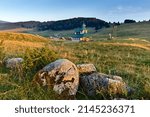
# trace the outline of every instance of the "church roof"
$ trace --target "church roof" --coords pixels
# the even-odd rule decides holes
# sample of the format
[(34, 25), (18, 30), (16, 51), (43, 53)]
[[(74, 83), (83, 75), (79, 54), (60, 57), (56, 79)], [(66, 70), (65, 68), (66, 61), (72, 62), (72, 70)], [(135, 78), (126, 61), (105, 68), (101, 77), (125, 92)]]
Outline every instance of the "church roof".
[(75, 29), (75, 32), (79, 32), (85, 30), (82, 28), (79, 28)]

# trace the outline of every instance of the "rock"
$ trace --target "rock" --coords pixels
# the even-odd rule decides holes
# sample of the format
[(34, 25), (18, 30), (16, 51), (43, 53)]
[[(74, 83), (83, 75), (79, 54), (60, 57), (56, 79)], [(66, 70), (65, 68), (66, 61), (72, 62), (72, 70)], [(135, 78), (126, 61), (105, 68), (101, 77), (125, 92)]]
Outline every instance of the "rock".
[(94, 65), (92, 64), (78, 64), (77, 67), (79, 71), (80, 74), (84, 73), (88, 73), (95, 72), (97, 71)]
[(118, 76), (109, 76), (110, 78), (114, 80), (123, 81), (122, 77)]
[(51, 63), (46, 66), (36, 74), (33, 81), (38, 83), (42, 86), (46, 86), (54, 90), (57, 94), (62, 95), (64, 92), (65, 94), (63, 95), (70, 96), (75, 96), (77, 92), (79, 83), (79, 75), (77, 67), (70, 61), (66, 59), (60, 59), (53, 62)]
[(118, 76), (111, 76), (104, 74), (100, 73), (96, 73), (97, 72), (93, 73), (80, 75), (80, 84), (84, 90), (87, 94), (89, 96), (96, 96), (97, 93), (102, 92), (107, 92), (113, 94), (124, 94), (128, 92), (128, 90), (127, 86), (125, 82), (123, 82), (122, 78)]
[(96, 94), (97, 89), (102, 88), (107, 88), (108, 84), (108, 78), (103, 75), (102, 75), (98, 73), (93, 73), (89, 74), (85, 74), (80, 76), (80, 83), (84, 90), (88, 96), (95, 96)]
[(6, 60), (5, 61), (6, 68), (15, 68), (19, 67), (24, 60), (23, 58), (10, 58)]
[(126, 85), (125, 82), (118, 80), (109, 79), (108, 82), (108, 92), (112, 94), (123, 94), (127, 93)]

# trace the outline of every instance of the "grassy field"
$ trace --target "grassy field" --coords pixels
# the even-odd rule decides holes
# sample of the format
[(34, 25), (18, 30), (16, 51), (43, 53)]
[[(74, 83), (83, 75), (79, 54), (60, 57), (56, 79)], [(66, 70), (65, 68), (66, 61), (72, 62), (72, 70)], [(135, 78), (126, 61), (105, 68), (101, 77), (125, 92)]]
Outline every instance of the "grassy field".
[(149, 40), (150, 42), (150, 22), (142, 22), (140, 23), (124, 24), (122, 24), (118, 26), (113, 29), (112, 27), (108, 28), (105, 28), (98, 30), (98, 32), (94, 34), (92, 34), (92, 38), (97, 39), (95, 40), (99, 40), (102, 39), (100, 40), (106, 39), (110, 36), (107, 35), (110, 33), (112, 33), (113, 36), (118, 39), (118, 38), (120, 39), (135, 38)]
[[(0, 67), (0, 99), (61, 99), (54, 92), (50, 90), (46, 90), (40, 87), (36, 87), (32, 86), (31, 82), (35, 73), (42, 68), (47, 64), (57, 59), (62, 58), (66, 58), (70, 60), (76, 64), (83, 63), (93, 63), (96, 67), (98, 71), (103, 73), (121, 76), (126, 82), (129, 86), (134, 88), (135, 92), (131, 95), (124, 96), (124, 98), (129, 99), (150, 99), (150, 46), (148, 30), (149, 26), (145, 25), (145, 29), (139, 29), (136, 27), (141, 27), (141, 24), (132, 24), (133, 28), (126, 28), (131, 25), (126, 24), (118, 27), (117, 32), (118, 37), (113, 40), (105, 40), (109, 31), (110, 33), (111, 28), (99, 31), (96, 33), (91, 31), (91, 35), (95, 41), (91, 42), (82, 42), (58, 41), (51, 41), (47, 39), (40, 36), (36, 36), (29, 34), (22, 34), (1, 32), (0, 35), (0, 61), (5, 58), (10, 57), (21, 57), (25, 59), (22, 71), (18, 72), (18, 70), (12, 71), (5, 68), (2, 64)], [(112, 99), (116, 97), (111, 95), (99, 94), (93, 98), (87, 96), (83, 91), (80, 86), (77, 95), (77, 99)], [(124, 33), (123, 32), (128, 32), (128, 30), (132, 30), (129, 32), (133, 32), (137, 33), (137, 30), (139, 30), (138, 34)], [(142, 30), (146, 30), (142, 32)], [(20, 81), (20, 77), (22, 80)], [(124, 35), (120, 34), (123, 33)], [(68, 33), (65, 34), (68, 35)]]

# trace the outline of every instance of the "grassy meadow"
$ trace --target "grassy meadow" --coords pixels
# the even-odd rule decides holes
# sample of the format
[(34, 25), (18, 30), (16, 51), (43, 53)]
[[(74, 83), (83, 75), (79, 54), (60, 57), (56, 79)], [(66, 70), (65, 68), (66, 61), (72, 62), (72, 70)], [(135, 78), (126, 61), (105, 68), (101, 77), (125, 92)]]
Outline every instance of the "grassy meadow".
[[(82, 42), (60, 41), (53, 41), (38, 35), (26, 34), (18, 33), (14, 33), (0, 32), (0, 61), (6, 58), (13, 57), (21, 57), (25, 60), (22, 66), (22, 69), (15, 69), (14, 71), (7, 69), (1, 63), (0, 68), (0, 99), (17, 99), (21, 100), (36, 99), (45, 99), (49, 100), (54, 99), (62, 99), (59, 97), (51, 90), (44, 89), (39, 86), (33, 86), (31, 82), (36, 72), (42, 68), (47, 64), (60, 58), (66, 58), (75, 63), (75, 64), (84, 63), (90, 63), (94, 64), (99, 72), (113, 75), (117, 75), (121, 76), (126, 83), (131, 87), (135, 89), (134, 93), (130, 95), (125, 95), (121, 97), (128, 99), (150, 99), (150, 40), (149, 29), (149, 24), (139, 23), (130, 25), (128, 24), (124, 24), (117, 27), (116, 32), (114, 40), (107, 40), (109, 31), (111, 33), (112, 28), (98, 30), (98, 32), (92, 31), (92, 28), (89, 36), (95, 41), (87, 42)], [(80, 86), (77, 95), (77, 99), (113, 99), (118, 97), (110, 94), (106, 94), (98, 93), (97, 97), (92, 98), (87, 96), (83, 91)], [(74, 31), (70, 31), (64, 34), (69, 35)], [(41, 36), (43, 32), (39, 32)], [(49, 32), (45, 32), (46, 36)]]

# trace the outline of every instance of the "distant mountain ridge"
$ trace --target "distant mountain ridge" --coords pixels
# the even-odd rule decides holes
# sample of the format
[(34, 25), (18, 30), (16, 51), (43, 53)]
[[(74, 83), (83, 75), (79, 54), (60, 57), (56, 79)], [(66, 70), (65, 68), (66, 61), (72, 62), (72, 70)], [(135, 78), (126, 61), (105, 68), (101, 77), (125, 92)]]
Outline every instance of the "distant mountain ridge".
[[(85, 23), (87, 27), (93, 27), (99, 29), (105, 27), (109, 27), (109, 23), (106, 22), (102, 20), (95, 18), (89, 18), (80, 17), (76, 18), (73, 18), (64, 20), (52, 21), (43, 22), (35, 21), (20, 22), (12, 23), (6, 22), (2, 24), (1, 23), (0, 30), (6, 29), (19, 28), (34, 28), (38, 30), (38, 31), (51, 30), (68, 30), (76, 28), (81, 27), (83, 23)], [(3, 20), (2, 22), (4, 22)]]
[(0, 23), (9, 23), (9, 22), (1, 20), (0, 19)]

